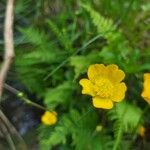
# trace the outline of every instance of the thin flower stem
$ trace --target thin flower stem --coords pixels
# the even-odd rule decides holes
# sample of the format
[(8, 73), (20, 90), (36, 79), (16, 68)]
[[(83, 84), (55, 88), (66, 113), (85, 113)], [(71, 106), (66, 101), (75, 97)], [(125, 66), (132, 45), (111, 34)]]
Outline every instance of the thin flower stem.
[(70, 57), (75, 56), (73, 55), (79, 54), (77, 53), (83, 50), (92, 43), (101, 37), (102, 37), (102, 35), (98, 35), (96, 36), (83, 45), (83, 46), (75, 51), (72, 55), (67, 58), (53, 70), (43, 79), (45, 81), (46, 80), (51, 76), (58, 70), (67, 63), (70, 59)]
[(26, 97), (24, 93), (18, 90), (7, 84), (4, 84), (4, 88), (5, 88), (9, 91), (16, 95), (26, 103), (38, 108), (45, 111), (51, 111), (46, 108), (32, 101)]
[(122, 138), (123, 132), (123, 122), (121, 122), (121, 123), (117, 137), (115, 143), (113, 147), (113, 150), (117, 150), (119, 145)]
[[(30, 100), (24, 96), (18, 96), (19, 97), (25, 102), (30, 105), (34, 106), (45, 111), (46, 111), (48, 110), (44, 107)], [(21, 93), (17, 94), (19, 95)]]
[[(119, 120), (120, 124), (119, 128), (116, 139), (115, 138), (115, 142), (113, 146), (113, 150), (117, 150), (122, 138), (123, 134), (124, 125), (122, 120)], [(124, 109), (124, 110), (121, 116), (123, 116), (120, 118), (123, 118), (125, 113), (126, 113), (127, 109), (127, 105)], [(116, 110), (116, 105), (115, 108)]]

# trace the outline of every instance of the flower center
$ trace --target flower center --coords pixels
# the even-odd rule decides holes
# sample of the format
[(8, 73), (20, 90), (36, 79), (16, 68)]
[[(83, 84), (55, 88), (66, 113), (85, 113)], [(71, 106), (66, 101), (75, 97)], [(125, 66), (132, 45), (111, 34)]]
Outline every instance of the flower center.
[(100, 96), (102, 98), (108, 98), (112, 96), (113, 92), (113, 86), (111, 82), (109, 82), (111, 81), (105, 78), (101, 78), (97, 80), (95, 84), (95, 90), (97, 94), (97, 96)]

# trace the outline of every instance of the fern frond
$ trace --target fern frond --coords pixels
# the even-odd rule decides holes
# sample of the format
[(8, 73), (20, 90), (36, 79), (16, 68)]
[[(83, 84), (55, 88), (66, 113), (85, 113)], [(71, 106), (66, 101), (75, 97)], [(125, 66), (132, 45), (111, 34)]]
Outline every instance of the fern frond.
[(43, 32), (36, 28), (32, 27), (27, 27), (29, 28), (18, 28), (20, 32), (21, 32), (24, 39), (24, 41), (26, 41), (28, 43), (36, 45), (41, 45), (46, 43), (47, 41), (47, 35)]
[(114, 31), (116, 31), (116, 27), (111, 19), (108, 19), (104, 17), (99, 13), (93, 9), (90, 5), (86, 4), (82, 4), (81, 6), (89, 13), (92, 19), (92, 21), (95, 26), (96, 27), (99, 34), (102, 34), (103, 37), (109, 40), (112, 40), (113, 37), (113, 39), (117, 36), (119, 35), (117, 35), (118, 33)]
[[(40, 130), (40, 133), (39, 138), (41, 143), (43, 147), (49, 147), (49, 149), (56, 145), (61, 144), (61, 148), (62, 147), (67, 144), (67, 148), (70, 144), (71, 149), (79, 150), (83, 149), (90, 150), (103, 150), (102, 147), (103, 147), (103, 143), (99, 143), (101, 142), (101, 139), (106, 140), (105, 144), (107, 144), (109, 143), (108, 138), (106, 139), (107, 135), (104, 139), (101, 134), (93, 134), (95, 131), (96, 126), (98, 122), (98, 117), (96, 112), (92, 110), (93, 111), (90, 111), (87, 109), (80, 112), (74, 109), (71, 109), (68, 114), (63, 114), (60, 120), (56, 126), (56, 127), (49, 129), (48, 127), (47, 129), (42, 127)], [(68, 136), (72, 138), (69, 139), (69, 144), (67, 138)], [(89, 119), (92, 118), (92, 121)], [(49, 133), (49, 136), (46, 135)], [(88, 115), (87, 113), (88, 111)]]
[[(33, 92), (36, 92), (40, 94), (45, 90), (46, 84), (43, 80), (47, 73), (52, 71), (58, 63), (65, 59), (66, 57), (66, 52), (62, 51), (59, 50), (57, 46), (53, 42), (49, 42), (48, 39), (49, 39), (48, 35), (46, 35), (44, 31), (36, 28), (30, 27), (26, 28), (23, 28), (25, 29), (19, 28), (19, 29), (22, 34), (23, 39), (25, 44), (24, 49), (17, 49), (17, 56), (15, 60), (16, 68), (20, 75), (19, 77), (22, 81), (28, 88), (30, 90)], [(45, 69), (40, 69), (43, 68)]]
[(76, 86), (76, 85), (69, 81), (65, 81), (65, 82), (56, 87), (57, 88), (48, 89), (45, 95), (45, 103), (47, 106), (48, 107), (54, 108), (60, 104), (65, 104), (65, 107), (69, 101), (72, 94), (74, 88), (75, 90)]
[(55, 23), (50, 20), (48, 20), (48, 24), (50, 28), (53, 32), (57, 38), (60, 43), (63, 48), (64, 46), (64, 48), (66, 51), (71, 52), (73, 50), (71, 40), (70, 40), (66, 31), (65, 28), (61, 31), (57, 26)]
[(109, 114), (109, 118), (114, 121), (114, 129), (115, 141), (114, 145), (113, 150), (117, 150), (118, 146), (119, 147), (121, 139), (122, 139), (122, 136), (124, 132), (132, 132), (136, 127), (139, 122), (142, 112), (137, 106), (130, 104), (126, 102), (120, 102), (122, 103), (118, 103), (114, 109), (110, 110), (108, 114)]
[[(22, 13), (26, 13), (24, 14), (29, 13), (29, 11), (30, 10), (28, 10), (31, 4), (29, 3), (31, 3), (30, 0), (20, 0), (16, 2), (15, 8), (15, 12), (16, 16), (18, 16)], [(31, 8), (30, 13), (32, 10)], [(27, 9), (28, 11), (26, 11)]]

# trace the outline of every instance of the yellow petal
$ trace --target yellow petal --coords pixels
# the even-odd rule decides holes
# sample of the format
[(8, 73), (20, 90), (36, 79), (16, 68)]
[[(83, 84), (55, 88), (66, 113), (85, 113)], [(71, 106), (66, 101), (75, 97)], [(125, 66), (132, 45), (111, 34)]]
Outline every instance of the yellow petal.
[(79, 82), (82, 87), (83, 87), (82, 92), (82, 94), (87, 94), (88, 95), (95, 96), (94, 88), (92, 82), (90, 80), (86, 79), (81, 79)]
[(115, 84), (114, 91), (112, 98), (112, 101), (117, 102), (119, 102), (123, 100), (125, 96), (125, 91), (126, 93), (127, 88), (125, 84), (126, 83), (121, 82), (123, 83), (120, 83), (116, 85)]
[(149, 93), (150, 89), (150, 73), (145, 73), (144, 76), (144, 91), (149, 95), (150, 95), (150, 91)]
[(47, 111), (42, 115), (41, 120), (41, 122), (46, 125), (52, 125), (56, 123), (57, 121), (57, 115), (56, 114), (58, 113), (54, 112), (51, 112)]
[(122, 70), (118, 69), (118, 66), (114, 64), (109, 65), (107, 67), (107, 71), (109, 79), (113, 82), (118, 82), (118, 83), (122, 81), (125, 77), (125, 74)]
[(99, 97), (93, 97), (93, 106), (97, 108), (111, 109), (113, 106), (113, 102), (109, 99), (102, 99)]
[(141, 95), (144, 99), (146, 101), (150, 104), (150, 97), (146, 94), (148, 93), (143, 92)]
[(102, 64), (93, 64), (95, 65), (90, 65), (88, 69), (88, 78), (93, 82), (95, 82), (99, 76), (104, 76), (102, 75), (106, 74), (106, 67)]
[(113, 70), (111, 71), (118, 70), (118, 66), (114, 64), (110, 64), (112, 65), (108, 65), (107, 68), (109, 70)]
[(145, 73), (144, 76), (144, 85), (143, 83), (144, 88), (142, 94), (141, 95), (150, 105), (150, 73)]

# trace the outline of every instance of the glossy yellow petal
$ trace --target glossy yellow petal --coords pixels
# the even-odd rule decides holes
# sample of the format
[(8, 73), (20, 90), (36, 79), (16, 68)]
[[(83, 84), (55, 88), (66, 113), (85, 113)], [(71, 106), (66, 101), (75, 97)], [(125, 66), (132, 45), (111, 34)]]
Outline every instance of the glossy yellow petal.
[(109, 99), (102, 99), (99, 97), (93, 97), (93, 106), (97, 108), (111, 109), (113, 106), (113, 102)]
[(107, 68), (108, 78), (113, 82), (118, 82), (118, 83), (122, 81), (125, 77), (125, 74), (122, 70), (118, 69), (118, 66), (114, 64), (110, 64), (112, 65), (108, 65)]
[(94, 87), (94, 86), (90, 80), (86, 79), (82, 79), (79, 81), (80, 85), (84, 88), (82, 90), (82, 94), (87, 94), (88, 95), (95, 96)]
[(114, 64), (110, 64), (112, 65), (107, 65), (107, 70), (109, 70), (113, 71), (118, 70), (118, 66)]
[(114, 92), (112, 97), (111, 100), (115, 102), (119, 102), (123, 100), (124, 99), (127, 88), (125, 84), (126, 83), (121, 83), (117, 84), (114, 88)]
[(144, 76), (144, 85), (143, 83), (144, 88), (142, 94), (141, 95), (150, 105), (150, 73), (145, 73)]
[(147, 95), (147, 93), (143, 92), (141, 95), (145, 101), (147, 101), (150, 105), (150, 96)]
[(105, 73), (106, 75), (106, 67), (102, 64), (93, 64), (95, 65), (90, 65), (88, 69), (88, 77), (92, 82), (96, 82), (97, 78), (99, 78), (99, 77), (104, 75)]

